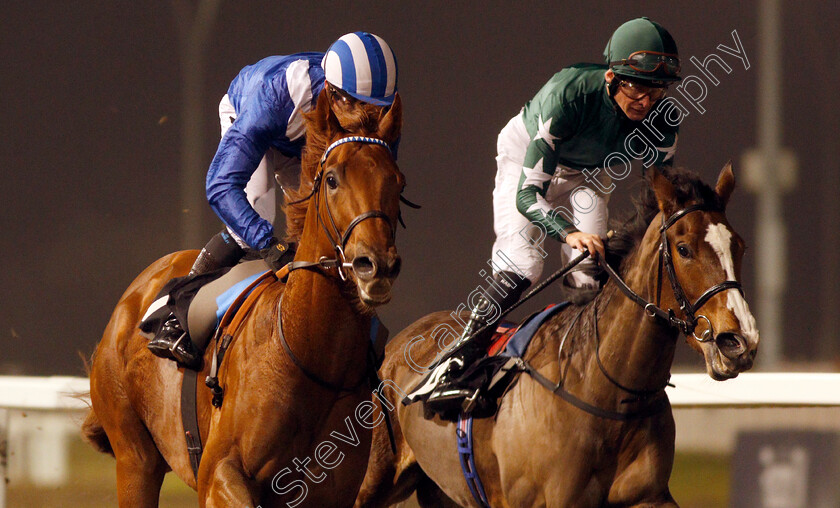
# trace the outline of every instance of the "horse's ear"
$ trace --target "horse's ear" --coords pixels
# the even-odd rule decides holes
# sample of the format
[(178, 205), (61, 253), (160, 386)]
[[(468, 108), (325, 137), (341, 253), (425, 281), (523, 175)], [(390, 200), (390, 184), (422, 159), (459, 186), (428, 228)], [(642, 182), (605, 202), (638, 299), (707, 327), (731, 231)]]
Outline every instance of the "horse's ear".
[(676, 205), (676, 194), (672, 183), (664, 176), (659, 168), (654, 166), (649, 171), (648, 180), (653, 190), (657, 200), (658, 207), (666, 216), (671, 214), (675, 211)]
[(731, 160), (722, 169), (719, 175), (715, 190), (716, 193), (720, 198), (724, 206), (725, 207), (728, 202), (735, 187), (736, 179), (732, 167)]
[(400, 136), (402, 121), (402, 114), (401, 99), (398, 93), (396, 93), (392, 104), (385, 115), (380, 120), (377, 134), (379, 138), (390, 144), (395, 143)]

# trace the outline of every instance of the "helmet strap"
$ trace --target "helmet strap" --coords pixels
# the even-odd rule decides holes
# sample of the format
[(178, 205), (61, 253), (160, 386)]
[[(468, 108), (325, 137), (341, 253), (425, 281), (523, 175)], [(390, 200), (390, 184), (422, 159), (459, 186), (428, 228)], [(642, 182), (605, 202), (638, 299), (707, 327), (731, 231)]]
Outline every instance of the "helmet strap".
[(614, 98), (619, 90), (619, 87), (621, 80), (620, 76), (615, 73), (611, 82), (607, 83), (607, 88), (609, 96), (614, 99)]

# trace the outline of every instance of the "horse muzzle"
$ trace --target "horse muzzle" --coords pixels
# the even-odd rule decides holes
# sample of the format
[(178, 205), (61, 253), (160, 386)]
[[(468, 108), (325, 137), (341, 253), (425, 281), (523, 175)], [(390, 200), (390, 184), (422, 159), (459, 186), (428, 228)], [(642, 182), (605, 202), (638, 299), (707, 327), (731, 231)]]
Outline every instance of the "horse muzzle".
[(735, 331), (727, 331), (716, 334), (713, 341), (704, 344), (710, 376), (718, 380), (734, 378), (740, 373), (752, 368), (757, 349), (750, 344), (746, 337)]
[(373, 306), (384, 304), (391, 300), (391, 291), (393, 284), (401, 269), (401, 258), (393, 247), (383, 253), (375, 254), (372, 249), (360, 245), (355, 251), (351, 264), (352, 271), (355, 277), (360, 297), (365, 304)]

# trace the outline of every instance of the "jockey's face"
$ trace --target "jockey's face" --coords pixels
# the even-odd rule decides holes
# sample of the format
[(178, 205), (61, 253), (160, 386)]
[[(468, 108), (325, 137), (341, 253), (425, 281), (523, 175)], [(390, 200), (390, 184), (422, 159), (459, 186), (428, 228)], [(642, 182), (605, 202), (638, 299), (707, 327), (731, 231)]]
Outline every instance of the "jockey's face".
[[(619, 83), (619, 91), (615, 94), (613, 98), (620, 108), (629, 119), (633, 121), (642, 121), (648, 113), (655, 102), (660, 98), (664, 96), (664, 89), (634, 85), (628, 82)], [(613, 79), (622, 79), (609, 70), (605, 73), (605, 79), (607, 83), (611, 83)], [(626, 85), (627, 89), (626, 91), (622, 85)]]
[(328, 83), (325, 86), (330, 98), (330, 105), (332, 110), (337, 113), (342, 112), (340, 111), (348, 112), (354, 109), (360, 101), (341, 90)]
[(365, 118), (378, 118), (383, 108), (383, 107), (373, 105), (357, 99), (327, 82), (325, 85), (325, 91), (328, 95), (331, 109), (335, 115), (342, 127), (348, 131), (353, 130), (365, 122)]

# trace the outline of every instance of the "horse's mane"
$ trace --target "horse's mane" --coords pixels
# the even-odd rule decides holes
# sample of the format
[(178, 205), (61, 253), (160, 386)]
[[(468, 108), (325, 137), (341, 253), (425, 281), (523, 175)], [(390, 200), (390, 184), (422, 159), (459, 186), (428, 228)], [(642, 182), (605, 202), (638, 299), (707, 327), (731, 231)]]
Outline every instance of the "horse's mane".
[[(310, 200), (304, 199), (311, 194), (315, 177), (318, 173), (320, 160), (325, 150), (334, 139), (351, 135), (369, 136), (376, 133), (381, 117), (387, 112), (384, 108), (360, 102), (349, 112), (331, 111), (322, 101), (326, 102), (328, 98), (326, 93), (320, 93), (318, 103), (312, 111), (303, 113), (306, 136), (306, 144), (302, 150), (300, 184), (297, 190), (290, 189), (286, 191), (284, 210), (286, 218), (286, 241), (299, 242)], [(332, 129), (330, 119), (340, 125), (338, 133)], [(323, 118), (324, 112), (332, 118)]]
[[(607, 245), (607, 260), (614, 269), (618, 270), (621, 264), (640, 243), (650, 223), (659, 211), (656, 197), (652, 188), (647, 181), (641, 180), (641, 192), (633, 200), (634, 209), (629, 216), (622, 220), (613, 228), (615, 232)], [(715, 208), (723, 208), (723, 204), (719, 197), (711, 187), (702, 181), (696, 173), (684, 168), (660, 168), (659, 170), (673, 185), (677, 201), (675, 205), (679, 208), (689, 203), (703, 203)]]

